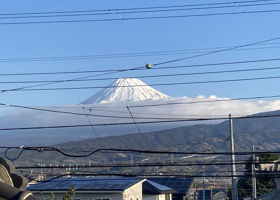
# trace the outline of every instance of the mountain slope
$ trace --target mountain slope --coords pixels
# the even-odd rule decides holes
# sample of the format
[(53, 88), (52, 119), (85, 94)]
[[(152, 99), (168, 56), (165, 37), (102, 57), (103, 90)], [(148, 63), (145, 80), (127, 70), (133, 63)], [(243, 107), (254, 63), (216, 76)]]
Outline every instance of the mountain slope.
[[(90, 149), (92, 150), (100, 148), (116, 148), (139, 149), (154, 149), (176, 151), (191, 151), (195, 152), (216, 151), (229, 151), (229, 122), (226, 121), (219, 124), (201, 125), (187, 126), (161, 131), (138, 134), (132, 134), (120, 136), (113, 136), (96, 139), (89, 139), (77, 142), (71, 142), (59, 145), (61, 147), (67, 149), (72, 149), (72, 153), (81, 154), (81, 151)], [(265, 118), (239, 119), (233, 119), (234, 134), (236, 151), (250, 151), (252, 146), (255, 145), (263, 150), (275, 150), (280, 149), (280, 117), (269, 117)], [(28, 152), (19, 159), (19, 163), (34, 162), (52, 162), (52, 158), (57, 158), (55, 162), (70, 163), (81, 163), (91, 161), (102, 162), (106, 163), (114, 161), (125, 160), (130, 160), (130, 155), (118, 154), (95, 154), (90, 157), (75, 159), (70, 159), (57, 153), (49, 152), (44, 152), (44, 154), (36, 152)], [(139, 160), (144, 159), (162, 159), (157, 155), (139, 155), (135, 154), (135, 160), (137, 156)], [(279, 115), (280, 111), (273, 111), (275, 112), (262, 113), (258, 115)], [(78, 148), (78, 152), (73, 151)]]
[[(146, 84), (140, 80), (135, 78), (120, 78), (114, 82), (106, 88), (100, 91), (94, 95), (90, 97), (81, 103), (82, 104), (103, 103), (107, 103), (130, 102), (134, 102), (148, 100), (155, 100), (170, 99), (170, 97), (154, 89)], [(140, 87), (133, 87), (135, 86), (142, 86)]]

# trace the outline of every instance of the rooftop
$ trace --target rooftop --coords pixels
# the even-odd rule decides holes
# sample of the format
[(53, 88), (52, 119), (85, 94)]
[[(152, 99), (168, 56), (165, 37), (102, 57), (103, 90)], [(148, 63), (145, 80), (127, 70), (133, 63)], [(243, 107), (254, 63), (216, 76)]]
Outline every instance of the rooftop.
[(58, 178), (47, 181), (41, 182), (36, 183), (38, 184), (30, 185), (27, 190), (36, 191), (65, 191), (74, 186), (76, 190), (83, 191), (123, 191), (133, 185), (139, 182), (144, 179), (138, 178), (98, 178), (78, 177), (73, 177), (69, 178)]
[(167, 187), (171, 188), (176, 191), (177, 194), (182, 194), (182, 195), (186, 194), (190, 187), (193, 181), (193, 178), (149, 178), (150, 181), (154, 182)]

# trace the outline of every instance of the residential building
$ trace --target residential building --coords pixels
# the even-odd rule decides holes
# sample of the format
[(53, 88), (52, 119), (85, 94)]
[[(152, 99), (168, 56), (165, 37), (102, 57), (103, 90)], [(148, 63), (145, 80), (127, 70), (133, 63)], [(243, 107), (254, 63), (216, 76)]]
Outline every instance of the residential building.
[(74, 200), (172, 200), (172, 195), (175, 191), (168, 187), (159, 184), (149, 180), (143, 178), (121, 177), (113, 177), (109, 178), (99, 177), (92, 178), (88, 177), (70, 177), (66, 178), (57, 178), (49, 181), (39, 182), (28, 187), (35, 195), (44, 199), (51, 197), (52, 193), (60, 200), (68, 189), (72, 187), (76, 189)]
[(172, 198), (172, 200), (192, 200), (194, 197), (196, 189), (194, 186), (194, 179), (192, 178), (178, 178), (174, 177), (172, 178), (148, 178), (148, 180), (152, 181), (159, 184), (173, 189), (176, 193), (173, 193)]

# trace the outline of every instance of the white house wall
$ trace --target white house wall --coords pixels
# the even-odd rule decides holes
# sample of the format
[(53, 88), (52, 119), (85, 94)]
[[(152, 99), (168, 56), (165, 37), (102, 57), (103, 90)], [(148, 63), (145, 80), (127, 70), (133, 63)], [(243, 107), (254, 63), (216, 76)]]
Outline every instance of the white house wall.
[(128, 188), (129, 189), (124, 190), (123, 195), (123, 200), (143, 200), (142, 197), (142, 182), (145, 182), (143, 181), (145, 180), (141, 181)]
[[(73, 200), (108, 200), (122, 200), (122, 195), (121, 193), (117, 194), (103, 193), (97, 193), (99, 194), (93, 193), (79, 193), (78, 190), (75, 194), (75, 197), (74, 195)], [(47, 199), (48, 199), (52, 196), (51, 192), (47, 193), (37, 193), (36, 196), (44, 200)], [(54, 192), (56, 198), (59, 199), (63, 199), (65, 192), (63, 193), (58, 193)]]
[(166, 194), (160, 194), (159, 196), (158, 194), (158, 199), (156, 200), (166, 200), (165, 195)]

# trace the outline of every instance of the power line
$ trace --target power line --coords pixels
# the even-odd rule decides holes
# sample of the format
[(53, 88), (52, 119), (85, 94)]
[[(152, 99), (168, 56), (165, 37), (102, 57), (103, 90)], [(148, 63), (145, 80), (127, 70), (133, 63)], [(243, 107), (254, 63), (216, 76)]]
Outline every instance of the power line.
[[(97, 153), (104, 152), (120, 152), (125, 153), (123, 152), (130, 153), (152, 154), (164, 154), (168, 155), (172, 154), (179, 155), (231, 155), (234, 153), (230, 152), (202, 152), (180, 151), (166, 151), (146, 150), (136, 149), (114, 148), (101, 148), (93, 150), (86, 154), (70, 154), (65, 152), (62, 148), (58, 147), (50, 147), (46, 146), (32, 147), (24, 146), (16, 147), (7, 146), (9, 147), (2, 146), (0, 149), (17, 150), (29, 151), (48, 152), (52, 151), (53, 152), (57, 152), (65, 156), (70, 157), (77, 157), (81, 158), (84, 157), (88, 157)], [(280, 152), (280, 151), (260, 151), (256, 152), (248, 151), (245, 151), (241, 152), (235, 152), (234, 155), (251, 155), (256, 153), (261, 154), (272, 154), (270, 153), (279, 154)], [(141, 164), (151, 164), (149, 163), (138, 163)], [(161, 163), (165, 163), (166, 165), (166, 162), (159, 162)], [(181, 162), (176, 163), (180, 165)], [(171, 164), (173, 163), (175, 162), (171, 162)]]
[[(0, 103), (0, 105), (5, 106), (11, 107), (24, 109), (31, 110), (41, 111), (45, 112), (49, 112), (61, 114), (66, 114), (73, 115), (84, 116), (86, 115), (87, 118), (88, 116), (95, 117), (112, 118), (123, 119), (131, 119), (131, 117), (129, 116), (110, 115), (92, 114), (89, 113), (85, 114), (85, 113), (73, 112), (67, 111), (55, 110), (43, 108), (32, 107), (26, 106), (17, 105), (9, 104)], [(155, 120), (159, 119), (172, 119), (169, 117), (170, 118), (166, 118), (146, 117), (133, 117), (136, 119), (146, 119), (151, 120), (151, 119)], [(178, 119), (183, 119), (181, 118), (177, 118)], [(171, 118), (173, 119), (177, 119), (175, 118)], [(80, 108), (78, 107), (77, 107), (75, 108)], [(93, 125), (92, 122), (91, 124)]]
[[(276, 61), (280, 61), (280, 58), (270, 58), (268, 59), (246, 60), (238, 61), (223, 62), (213, 63), (195, 64), (187, 65), (167, 66), (162, 66), (159, 68), (152, 68), (148, 70), (158, 70), (167, 69), (184, 68), (188, 68), (207, 67), (225, 65), (230, 65), (241, 64), (252, 63), (269, 62)], [(87, 73), (85, 74), (92, 73), (111, 72), (117, 72), (131, 70), (131, 68), (125, 68), (121, 69), (117, 69), (119, 70), (113, 69), (103, 70), (99, 70), (71, 71), (50, 72), (38, 72), (18, 73), (1, 73), (0, 76), (26, 76), (45, 75), (51, 75), (64, 74), (62, 75), (69, 74), (80, 74)], [(135, 71), (141, 70), (145, 70), (145, 68), (136, 67), (132, 69)]]
[[(197, 163), (199, 162), (190, 163), (192, 162), (187, 163), (181, 162), (175, 163), (177, 162), (167, 163), (158, 162), (152, 163), (136, 163), (134, 162), (133, 164), (127, 163), (129, 164), (94, 164), (96, 165), (91, 164), (88, 166), (84, 166), (85, 169), (86, 168), (107, 168), (111, 167), (126, 168), (148, 167), (161, 167), (166, 166), (164, 167), (187, 166), (224, 166), (231, 165), (231, 163), (230, 161), (226, 162), (222, 161), (224, 162), (205, 162)], [(54, 168), (61, 169), (70, 168), (70, 164), (68, 167), (68, 165), (66, 166), (44, 166), (46, 167), (37, 166), (17, 167), (19, 169), (46, 169), (50, 168), (50, 169)], [(237, 165), (243, 165), (249, 163), (247, 162), (236, 162)], [(75, 167), (80, 168), (84, 167), (80, 165), (77, 165)]]
[[(201, 175), (201, 173), (197, 174), (188, 174), (187, 172), (178, 174), (172, 174), (174, 173), (169, 174), (165, 173), (166, 174), (154, 173), (128, 173), (102, 173), (100, 172), (96, 173), (93, 172), (89, 173), (76, 173), (64, 174), (57, 176), (54, 177), (44, 181), (36, 181), (38, 182), (42, 182), (42, 183), (46, 182), (50, 182), (50, 181), (54, 182), (67, 181), (67, 179), (59, 180), (55, 180), (58, 178), (60, 178), (66, 176), (88, 176), (86, 177), (95, 176), (113, 176), (132, 177), (146, 177), (144, 178), (151, 177), (168, 177), (187, 178), (209, 178), (213, 177), (226, 178), (230, 178), (234, 176), (230, 175), (227, 175), (223, 173), (222, 175)], [(279, 174), (269, 174), (271, 178), (278, 178), (280, 177)], [(258, 177), (265, 177), (268, 175), (266, 174), (262, 174), (264, 175), (258, 175)], [(244, 175), (237, 175), (233, 177), (244, 177)], [(71, 181), (78, 181), (80, 180), (75, 180), (71, 179)], [(87, 181), (89, 180), (85, 180), (83, 181)]]
[[(107, 54), (85, 55), (60, 56), (44, 57), (32, 57), (10, 58), (0, 58), (0, 62), (28, 62), (55, 61), (76, 60), (92, 59), (113, 58), (122, 58), (133, 57), (154, 56), (170, 55), (187, 54), (192, 54), (196, 53), (209, 52), (209, 50), (225, 48), (233, 47), (231, 46), (222, 46), (224, 47), (200, 48), (193, 49), (177, 50), (161, 51), (141, 52), (129, 53)], [(246, 48), (231, 50), (234, 51), (242, 51), (255, 50), (270, 49), (279, 48), (279, 46), (269, 46), (265, 47), (262, 47)], [(268, 43), (266, 44), (258, 44), (261, 45), (277, 45), (280, 43)], [(101, 72), (99, 71), (94, 71), (97, 72)], [(111, 69), (114, 71), (116, 70)]]
[[(104, 144), (103, 143), (96, 130), (94, 127), (95, 126), (90, 126), (92, 127), (90, 127), (92, 131), (96, 137), (101, 147), (105, 148)], [(89, 117), (88, 118), (88, 113), (86, 113), (86, 111), (84, 107), (83, 108), (83, 109), (85, 113), (84, 115), (85, 117), (91, 125), (93, 125), (93, 123)]]
[[(200, 75), (217, 74), (230, 73), (245, 72), (260, 71), (275, 70), (280, 69), (280, 67), (263, 67), (261, 68), (253, 68), (243, 69), (229, 70), (213, 71), (199, 72), (183, 73), (167, 74), (147, 75), (138, 76), (122, 77), (125, 78), (154, 78), (183, 76), (191, 76)], [(70, 82), (69, 80), (65, 79), (63, 80), (45, 80), (25, 81), (0, 81), (0, 84), (12, 84), (31, 83), (54, 83), (61, 82), (65, 81)], [(106, 78), (96, 78), (92, 79), (92, 78), (73, 80), (71, 82), (81, 82), (96, 81), (111, 80), (115, 80), (119, 78), (117, 77), (110, 77)]]
[(200, 57), (213, 54), (224, 52), (228, 51), (245, 47), (252, 46), (264, 43), (273, 41), (278, 40), (280, 39), (280, 37), (275, 37), (275, 38), (264, 40), (256, 42), (246, 44), (242, 45), (240, 45), (232, 47), (219, 50), (212, 51), (196, 55), (187, 57), (180, 58), (166, 61), (153, 64), (155, 66), (167, 64), (172, 63), (189, 59), (194, 58)]
[[(93, 16), (97, 16), (112, 15), (112, 11), (117, 11), (117, 14), (134, 14), (151, 13), (172, 12), (186, 11), (201, 10), (221, 9), (226, 8), (234, 8), (237, 6), (235, 5), (225, 5), (221, 6), (217, 6), (197, 7), (189, 7), (183, 6), (175, 8), (167, 9), (166, 8), (162, 9), (151, 10), (125, 11), (109, 10), (105, 12), (99, 12), (95, 13), (89, 12), (85, 13), (75, 13), (65, 14), (39, 15), (25, 15), (7, 16), (1, 17), (0, 15), (0, 19), (28, 19), (45, 18), (49, 18), (70, 17), (76, 17)], [(247, 4), (243, 4), (242, 7), (251, 7), (275, 5), (279, 5), (280, 3), (278, 2), (272, 2), (268, 3), (261, 3)]]
[[(64, 165), (58, 164), (59, 165), (51, 164), (47, 165), (49, 164), (34, 165), (30, 166), (20, 165), (16, 166), (17, 171), (18, 170), (37, 169), (64, 169), (77, 172), (77, 171), (83, 169), (83, 170), (78, 172), (84, 172), (82, 173), (91, 172), (89, 171), (85, 171), (84, 169), (99, 168), (98, 166), (94, 166), (92, 167), (87, 163), (84, 164), (62, 164)], [(232, 170), (216, 169), (218, 170), (205, 170), (205, 173), (208, 174), (229, 173), (233, 171)], [(178, 174), (183, 171), (179, 170), (171, 170), (169, 169), (165, 171), (158, 171), (158, 173), (164, 174), (168, 172), (172, 172), (175, 174), (173, 175)], [(188, 169), (187, 174), (201, 173), (201, 171), (197, 171), (191, 170)], [(244, 174), (249, 172), (245, 170), (239, 170), (236, 172), (240, 174), (242, 173)], [(260, 172), (257, 173), (260, 174), (265, 174), (265, 171), (264, 173)], [(166, 167), (164, 166), (156, 166), (159, 167)], [(129, 167), (132, 168), (134, 168), (134, 166)], [(100, 168), (102, 167), (101, 165)], [(116, 166), (119, 167), (121, 166)]]
[[(161, 113), (137, 112), (133, 112), (136, 114), (141, 115), (148, 114), (146, 115), (165, 116), (172, 116), (172, 119), (174, 119), (174, 117), (173, 116), (182, 117), (178, 119), (187, 117), (202, 116), (221, 117), (229, 116), (224, 114), (219, 115), (215, 114), (211, 115), (193, 114), (192, 115), (188, 114), (171, 114)], [(91, 111), (93, 110), (96, 111), (108, 112), (113, 113), (123, 113), (127, 114), (127, 112), (123, 111), (116, 111), (100, 109), (95, 109), (97, 108), (93, 106), (87, 107), (84, 105), (80, 106), (66, 106), (68, 107), (61, 106), (57, 106), (45, 107), (48, 108), (56, 108), (63, 109), (68, 108), (72, 109), (83, 108), (87, 109)], [(33, 110), (33, 108), (39, 111), (40, 111), (44, 111), (49, 112), (49, 109), (45, 110), (42, 106), (42, 110), (40, 109), (41, 107), (30, 107), (26, 106), (14, 105), (0, 103), (0, 106), (6, 107), (10, 107), (26, 109)], [(62, 110), (61, 114), (72, 114), (76, 115), (76, 114), (80, 115), (83, 113), (74, 113), (76, 112), (70, 113), (64, 113)], [(60, 111), (58, 110), (50, 110), (50, 112), (54, 111), (58, 113), (60, 113)], [(171, 117), (169, 118), (152, 118), (155, 119), (170, 119)], [(106, 117), (112, 117), (109, 115), (110, 116), (105, 115), (101, 115), (101, 116)], [(151, 119), (146, 117), (144, 118), (141, 119)], [(233, 115), (232, 113), (232, 116), (241, 116), (239, 115)], [(96, 116), (98, 117), (100, 115), (93, 115), (91, 116)], [(114, 117), (119, 117), (117, 116), (111, 116)], [(133, 107), (135, 106), (131, 106), (129, 107)], [(138, 118), (136, 117), (136, 119), (140, 119)], [(124, 106), (119, 106), (122, 107)]]
[(133, 116), (131, 111), (130, 110), (128, 105), (127, 107), (126, 107), (131, 117), (132, 118), (135, 125), (138, 131), (138, 132), (145, 142), (145, 144), (148, 148), (148, 143), (146, 137), (142, 132), (136, 121), (134, 116)]
[[(141, 115), (147, 115), (164, 116), (168, 116), (172, 117), (174, 116), (181, 117), (200, 116), (204, 116), (206, 115), (192, 114), (167, 114), (166, 112), (164, 113), (159, 112), (155, 113), (147, 112), (135, 112), (134, 110), (134, 114)], [(99, 109), (93, 106), (85, 107), (85, 108), (90, 109), (94, 109), (95, 111), (99, 111), (113, 113), (127, 113), (127, 112), (119, 110), (117, 111), (101, 109)], [(224, 117), (229, 115), (222, 114), (220, 115), (216, 114), (210, 115), (212, 114), (206, 116), (219, 117), (223, 116)], [(66, 108), (64, 107), (52, 107), (55, 108)], [(78, 108), (73, 106), (74, 107), (66, 107), (69, 108)], [(234, 116), (236, 115), (231, 115)]]
[(33, 85), (27, 86), (16, 88), (6, 90), (2, 90), (2, 92), (0, 89), (0, 93), (15, 91), (19, 91), (25, 89), (43, 86), (59, 83), (72, 82), (70, 81), (85, 79), (87, 78), (99, 76), (112, 74), (115, 73), (123, 72), (127, 71), (131, 71), (143, 68), (145, 67), (143, 66), (139, 67), (136, 67), (128, 69), (122, 70), (113, 71), (104, 73), (103, 74), (93, 75), (81, 77), (65, 80), (62, 80), (54, 83), (48, 82), (50, 83), (45, 83)]
[[(157, 66), (166, 64), (180, 61), (194, 58), (201, 57), (208, 55), (224, 52), (239, 48), (251, 46), (261, 44), (268, 42), (271, 42), (280, 39), (280, 37), (277, 37), (273, 38), (256, 42), (240, 45), (229, 48), (213, 51), (206, 53), (196, 55), (188, 57), (186, 57), (170, 60), (158, 63), (153, 64), (153, 66)], [(33, 85), (16, 88), (6, 90), (2, 90), (0, 91), (1, 93), (15, 91), (28, 91), (37, 90), (33, 88), (52, 84), (56, 84), (54, 83), (43, 83), (41, 84)], [(118, 71), (105, 73), (101, 74), (102, 75), (106, 75), (114, 73), (122, 72), (126, 71), (130, 71), (140, 69), (144, 67), (142, 66), (138, 67), (136, 67), (124, 70), (120, 70)], [(71, 79), (62, 81), (60, 82), (65, 82), (82, 79), (93, 77), (97, 75), (90, 75), (92, 76), (88, 76)], [(92, 89), (93, 87), (86, 88), (88, 89), (90, 88)], [(45, 90), (50, 90), (48, 89), (42, 89)], [(149, 68), (145, 67), (148, 69), (151, 69)], [(98, 75), (99, 76), (100, 76), (100, 74)], [(32, 88), (34, 89), (29, 89)]]
[[(91, 168), (108, 168), (112, 167), (119, 168), (127, 168), (148, 167), (172, 167), (178, 166), (176, 167), (183, 166), (225, 166), (230, 165), (232, 164), (230, 160), (226, 161), (222, 161), (192, 162), (159, 162), (143, 163), (139, 162), (131, 164), (132, 163), (120, 163), (100, 164), (75, 164), (73, 167), (73, 164), (65, 165), (66, 164), (60, 165), (48, 165), (40, 166), (36, 165), (30, 166), (17, 166), (17, 169), (57, 169), (74, 168), (72, 167), (78, 168), (82, 168), (86, 169)], [(237, 161), (236, 164), (239, 165), (251, 164), (253, 163), (258, 164), (258, 163), (247, 161)], [(276, 164), (275, 162), (271, 161), (269, 162), (265, 162), (261, 164)]]
[[(249, 100), (260, 99), (275, 98), (279, 98), (280, 96), (280, 95), (271, 95), (269, 96), (262, 96), (246, 97), (242, 97), (231, 99), (222, 99), (208, 100), (202, 101), (204, 100), (198, 101), (177, 102), (171, 102), (156, 104), (133, 105), (130, 106), (131, 108), (136, 107), (156, 107), (160, 106), (177, 105), (184, 105), (193, 104), (206, 103), (227, 102), (232, 101)], [(83, 113), (71, 112), (67, 111), (55, 110), (37, 107), (24, 106), (20, 105), (16, 105), (10, 104), (0, 103), (0, 105), (10, 107), (25, 109), (32, 110), (47, 112), (52, 112), (62, 114), (80, 115), (83, 116), (85, 115)], [(88, 114), (89, 116), (100, 117), (121, 118), (125, 118), (129, 119), (130, 117), (111, 115), (104, 115), (92, 114)], [(170, 119), (168, 118), (146, 118), (148, 117), (143, 118), (135, 117), (138, 119)], [(74, 107), (69, 107), (72, 108), (82, 108), (85, 106), (81, 107), (78, 106)], [(140, 114), (148, 114), (146, 113), (137, 113)], [(191, 115), (194, 116), (202, 116), (200, 115)], [(121, 112), (117, 111), (115, 112), (119, 113)], [(216, 116), (218, 115), (212, 115), (214, 116), (212, 117)], [(219, 115), (221, 116), (219, 117), (223, 116), (225, 115)], [(120, 107), (124, 107), (122, 106), (117, 106)], [(63, 107), (58, 107), (61, 108), (65, 108)], [(103, 111), (105, 110), (100, 110)], [(171, 118), (174, 119), (176, 118)], [(178, 118), (181, 119), (183, 118)]]
[(84, 23), (103, 22), (107, 22), (124, 21), (145, 20), (150, 20), (171, 19), (189, 18), (198, 17), (204, 17), (217, 16), (238, 15), (243, 14), (243, 15), (247, 14), (270, 13), (276, 13), (280, 12), (280, 10), (276, 9), (272, 10), (258, 10), (252, 11), (234, 12), (230, 12), (210, 13), (200, 14), (180, 15), (176, 15), (158, 16), (140, 17), (136, 17), (116, 18), (110, 18), (90, 19), (70, 20), (59, 20), (39, 21), (26, 21), (6, 22), (1, 22), (0, 25), (26, 25), (45, 24), (49, 24), (70, 23)]
[[(99, 172), (97, 172), (82, 170), (80, 170), (84, 168), (76, 169), (75, 170), (75, 166), (73, 166), (69, 168), (64, 168), (69, 171), (68, 172), (73, 170), (78, 177), (78, 173), (93, 173), (95, 174)], [(229, 173), (232, 171), (230, 170), (206, 170), (205, 173), (210, 175), (212, 174)], [(183, 173), (182, 170), (178, 171), (173, 170), (169, 170), (163, 171), (165, 170), (159, 171), (158, 169), (157, 174), (165, 175), (163, 174), (170, 174), (171, 171), (174, 175), (178, 174)], [(187, 174), (196, 174), (201, 173), (201, 169), (200, 171), (189, 170), (188, 169)], [(60, 173), (55, 173), (57, 174), (51, 173), (43, 173), (48, 177), (52, 176), (56, 176), (54, 177), (61, 175)], [(242, 170), (240, 170), (236, 171), (240, 174), (244, 174), (248, 173), (248, 171)], [(268, 175), (273, 173), (266, 172), (268, 173), (263, 172), (258, 172), (258, 174), (263, 175), (261, 174), (266, 174)], [(72, 173), (68, 174), (71, 175), (71, 174)], [(22, 170), (24, 169), (19, 169)], [(274, 173), (277, 174), (279, 173)], [(21, 167), (20, 165), (19, 167)], [(24, 167), (23, 165), (22, 167)], [(36, 169), (35, 167), (34, 169)], [(50, 167), (49, 169), (51, 169)], [(17, 170), (17, 167), (16, 168)]]
[[(93, 124), (95, 125), (90, 124), (86, 124), (66, 125), (46, 126), (21, 127), (1, 128), (0, 127), (0, 131), (22, 130), (26, 130), (43, 129), (51, 129), (70, 128), (75, 128), (93, 126), (111, 126), (128, 125), (132, 125), (135, 123), (133, 122), (123, 122), (119, 123), (115, 123)], [(148, 121), (139, 121), (136, 123), (141, 124), (147, 124), (166, 123), (176, 123), (181, 122), (200, 121), (226, 120), (229, 118), (223, 117), (219, 117), (215, 118), (198, 118), (186, 119), (168, 120)], [(255, 115), (236, 117), (232, 117), (232, 119), (246, 119), (263, 118), (280, 117), (280, 114), (274, 114), (272, 115)]]
[[(195, 58), (213, 54), (229, 51), (235, 49), (256, 45), (264, 43), (273, 41), (278, 40), (280, 39), (280, 37), (276, 37), (276, 38), (269, 39), (260, 41), (232, 47), (220, 50), (213, 51), (188, 57), (185, 57), (166, 61), (158, 63), (153, 64), (153, 66), (157, 66), (166, 64), (180, 61)], [(105, 88), (103, 87), (89, 87), (69, 88), (54, 88), (34, 89), (34, 87), (38, 87), (52, 84), (56, 84), (54, 83), (43, 83), (41, 84), (33, 85), (16, 88), (11, 89), (1, 90), (1, 93), (15, 91), (23, 91), (50, 90), (63, 90), (68, 89), (66, 90), (72, 89), (70, 90), (77, 89), (88, 89), (101, 88)], [(137, 67), (124, 70), (114, 71), (116, 72), (110, 72), (102, 74), (103, 75), (127, 71), (130, 71), (139, 69), (143, 68), (142, 65), (141, 67)], [(91, 76), (82, 77), (66, 80), (60, 81), (59, 83), (72, 81), (74, 80), (78, 80), (93, 77), (98, 75), (91, 75)], [(217, 82), (215, 83), (222, 82), (243, 81), (245, 80), (245, 79), (239, 80), (226, 80), (212, 81), (208, 83)], [(152, 84), (155, 85), (169, 85), (188, 84), (193, 84), (193, 83), (170, 83), (168, 84)], [(246, 79), (248, 81), (249, 80), (255, 80), (266, 79), (264, 78), (256, 78), (254, 79)], [(201, 82), (196, 82), (195, 84), (199, 84), (203, 82)], [(108, 86), (110, 87), (105, 87), (108, 88), (113, 86)], [(124, 87), (128, 87), (126, 86), (121, 86)]]
[(156, 107), (161, 106), (178, 105), (196, 104), (203, 103), (208, 103), (225, 102), (233, 101), (248, 100), (266, 99), (269, 98), (279, 98), (280, 96), (280, 95), (269, 95), (267, 96), (263, 96), (245, 97), (241, 97), (230, 99), (223, 99), (207, 100), (197, 101), (179, 102), (171, 102), (165, 103), (153, 104), (135, 105), (129, 106), (132, 107)]
[[(215, 80), (201, 81), (183, 82), (163, 83), (156, 83), (148, 85), (132, 85), (112, 86), (96, 86), (76, 87), (69, 87), (49, 88), (36, 88), (24, 87), (16, 89), (1, 89), (2, 94), (4, 92), (13, 92), (32, 91), (45, 91), (64, 90), (78, 90), (97, 89), (117, 88), (130, 88), (141, 87), (160, 86), (168, 86), (187, 85), (207, 84), (217, 83), (236, 82), (249, 81), (266, 80), (279, 79), (280, 77), (280, 76), (269, 76), (267, 77), (259, 77), (249, 78), (229, 79)], [(37, 87), (38, 85), (34, 86), (32, 87)], [(56, 82), (51, 82), (54, 83), (58, 83)], [(64, 81), (60, 81), (58, 82), (62, 82)]]
[[(44, 14), (44, 15), (48, 14), (52, 14), (79, 13), (97, 12), (116, 11), (121, 11), (140, 10), (154, 9), (173, 8), (188, 7), (207, 6), (220, 5), (224, 5), (233, 4), (233, 2), (215, 2), (214, 3), (210, 3), (190, 4), (178, 5), (158, 6), (143, 7), (123, 8), (114, 8), (102, 9), (78, 10), (58, 11), (37, 12), (31, 12), (11, 13), (0, 13), (0, 16), (20, 15), (37, 15)], [(234, 3), (242, 4), (245, 3), (249, 3), (268, 2), (272, 2), (276, 0), (248, 0), (246, 1), (235, 1)]]
[[(66, 176), (84, 176), (88, 177), (93, 176), (110, 176), (129, 177), (146, 177), (144, 178), (151, 177), (169, 177), (188, 178), (208, 177), (212, 177), (229, 178), (233, 176), (229, 175), (212, 175), (202, 176), (201, 173), (196, 175), (192, 175), (187, 173), (175, 174), (169, 174), (151, 173), (127, 173), (103, 173), (99, 172), (97, 173), (91, 172), (88, 172), (84, 173), (74, 173), (62, 174), (46, 180), (42, 181), (40, 181), (36, 180), (38, 182), (44, 183), (45, 182), (50, 182), (50, 181), (54, 182), (58, 182), (62, 181), (62, 180), (55, 180), (57, 179)], [(236, 177), (244, 177), (244, 175), (236, 175)], [(73, 181), (79, 181), (74, 179), (72, 179), (70, 180)], [(67, 181), (67, 179), (62, 179), (64, 180), (63, 181)], [(276, 175), (272, 177), (278, 177)], [(35, 180), (34, 179), (31, 178), (31, 180)], [(83, 180), (86, 181), (88, 180)]]

